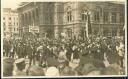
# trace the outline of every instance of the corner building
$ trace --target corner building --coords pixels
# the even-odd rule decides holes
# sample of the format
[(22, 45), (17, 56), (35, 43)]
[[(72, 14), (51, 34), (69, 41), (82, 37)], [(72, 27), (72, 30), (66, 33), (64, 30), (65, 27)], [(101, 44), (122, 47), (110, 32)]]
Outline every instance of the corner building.
[[(91, 33), (93, 35), (112, 36), (121, 36), (123, 35), (124, 19), (125, 12), (125, 8), (124, 4), (109, 2), (35, 2), (31, 2), (23, 5), (18, 8), (20, 18), (21, 18), (20, 25), (21, 29), (20, 30), (21, 36), (25, 33), (29, 32), (29, 26), (31, 25), (34, 27), (39, 27), (39, 35), (42, 37), (53, 37), (57, 38), (58, 37), (62, 34), (65, 34), (66, 37), (70, 37), (71, 38), (76, 37), (77, 39), (80, 35), (82, 38), (85, 34), (85, 31), (90, 31), (90, 30), (84, 30), (87, 29), (86, 25), (88, 20), (89, 20), (89, 24), (91, 27)], [(89, 19), (87, 18), (89, 15)], [(24, 31), (23, 33), (23, 29), (24, 27)]]
[(2, 16), (3, 20), (2, 18), (3, 26), (3, 32), (4, 38), (8, 38), (8, 39), (12, 37), (16, 38), (19, 37), (19, 19), (18, 14), (16, 10), (12, 10), (11, 8), (3, 8), (3, 18)]

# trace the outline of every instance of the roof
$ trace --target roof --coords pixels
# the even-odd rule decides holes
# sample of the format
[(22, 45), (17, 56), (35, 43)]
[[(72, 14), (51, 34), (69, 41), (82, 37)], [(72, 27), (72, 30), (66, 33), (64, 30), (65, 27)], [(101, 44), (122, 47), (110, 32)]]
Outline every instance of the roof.
[(17, 10), (13, 10), (10, 8), (3, 8), (4, 13), (5, 12), (8, 12), (17, 13)]
[(120, 4), (125, 4), (125, 2), (113, 1), (112, 1), (108, 3)]
[(24, 7), (25, 6), (31, 3), (32, 2), (24, 2), (20, 4), (18, 8)]

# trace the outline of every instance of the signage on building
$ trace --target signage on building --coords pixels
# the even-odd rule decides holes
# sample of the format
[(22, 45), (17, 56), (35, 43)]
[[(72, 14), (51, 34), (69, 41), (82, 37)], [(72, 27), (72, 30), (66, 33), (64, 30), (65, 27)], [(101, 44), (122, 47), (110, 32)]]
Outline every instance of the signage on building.
[(29, 26), (29, 32), (34, 33), (39, 33), (39, 26)]

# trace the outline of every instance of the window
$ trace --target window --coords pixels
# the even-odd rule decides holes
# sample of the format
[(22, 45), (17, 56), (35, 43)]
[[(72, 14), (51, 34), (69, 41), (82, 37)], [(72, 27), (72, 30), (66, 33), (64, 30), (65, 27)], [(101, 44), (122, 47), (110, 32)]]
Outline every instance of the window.
[(11, 20), (11, 17), (9, 17), (9, 20)]
[(87, 16), (86, 11), (83, 11), (82, 14), (82, 21), (86, 21), (87, 20)]
[(111, 17), (112, 19), (112, 23), (116, 23), (116, 14), (117, 13), (113, 12)]
[(3, 26), (6, 26), (5, 22), (3, 22)]
[(15, 32), (15, 27), (14, 30)]
[(10, 25), (11, 25), (11, 22), (7, 23)]
[(95, 12), (94, 17), (95, 21), (98, 21), (99, 23), (99, 12)]
[(103, 20), (104, 22), (108, 22), (108, 12), (104, 12), (103, 15)]
[(17, 25), (18, 27), (18, 22)]
[(72, 21), (72, 12), (70, 11), (68, 12), (67, 13), (67, 21), (70, 22)]
[(9, 31), (12, 32), (12, 27), (8, 27)]
[(15, 21), (14, 24), (15, 26)]
[(3, 17), (3, 20), (5, 20), (5, 17)]
[(7, 28), (4, 28), (4, 32), (6, 29)]
[(120, 13), (120, 23), (123, 23), (124, 21), (124, 17), (123, 13)]
[(18, 32), (18, 27), (17, 30)]

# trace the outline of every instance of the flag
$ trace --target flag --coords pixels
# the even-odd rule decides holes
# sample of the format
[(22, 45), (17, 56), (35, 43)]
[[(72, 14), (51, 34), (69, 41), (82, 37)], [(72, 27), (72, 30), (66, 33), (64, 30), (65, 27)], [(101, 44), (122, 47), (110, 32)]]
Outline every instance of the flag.
[(86, 27), (86, 35), (88, 39), (88, 35), (91, 34), (92, 30), (90, 20), (90, 16), (91, 15), (87, 14), (87, 18)]

